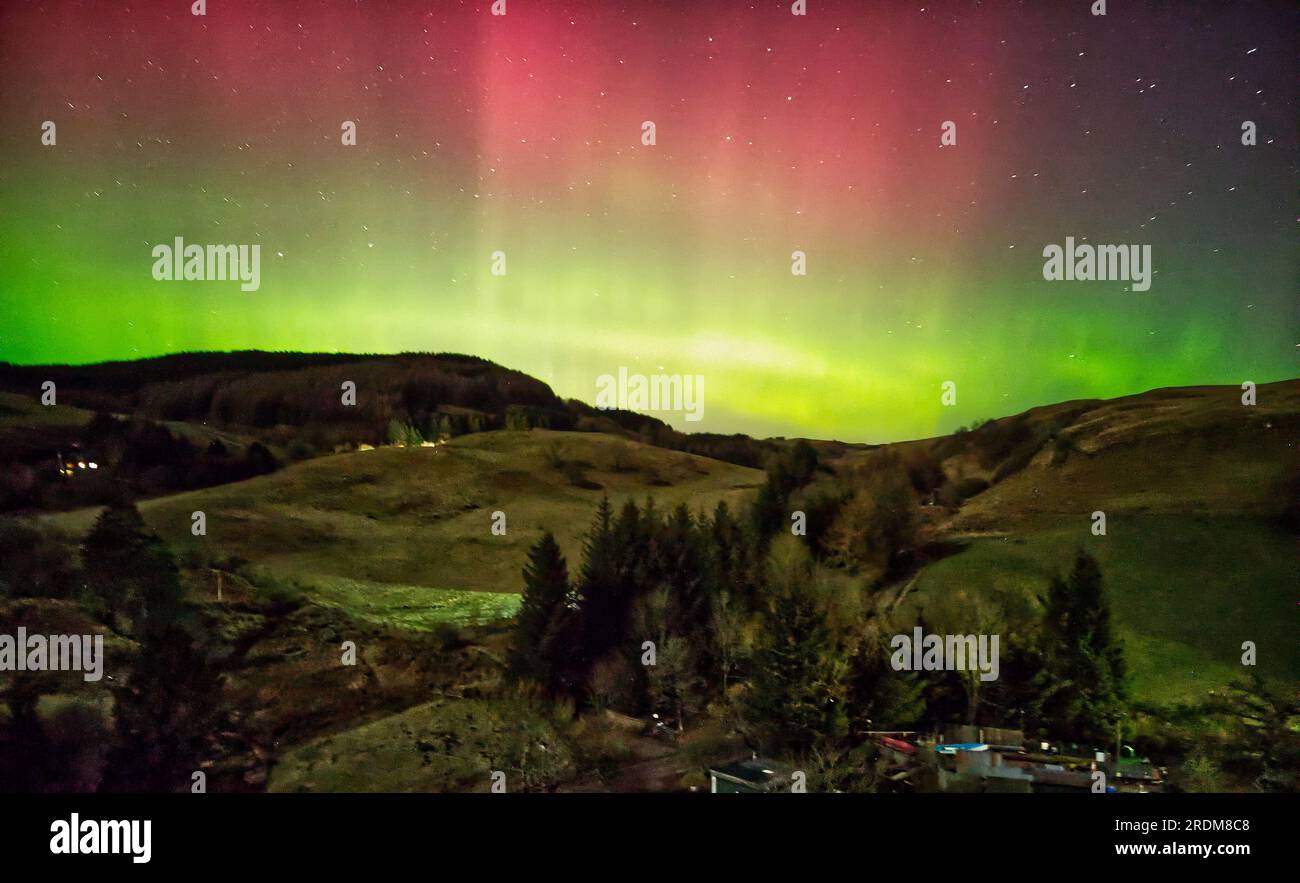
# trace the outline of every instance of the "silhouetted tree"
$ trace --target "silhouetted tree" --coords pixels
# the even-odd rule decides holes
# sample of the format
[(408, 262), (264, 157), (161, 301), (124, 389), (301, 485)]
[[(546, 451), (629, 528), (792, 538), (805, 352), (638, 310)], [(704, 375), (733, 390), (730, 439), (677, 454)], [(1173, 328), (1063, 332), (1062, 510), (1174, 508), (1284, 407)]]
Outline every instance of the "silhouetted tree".
[(561, 619), (567, 615), (570, 587), (567, 563), (553, 535), (548, 531), (530, 550), (523, 574), (525, 585), (510, 655), (510, 669), (516, 677), (532, 679), (548, 687), (553, 687), (556, 668), (553, 656), (555, 637), (563, 625)]
[(1300, 792), (1300, 701), (1289, 689), (1269, 683), (1255, 670), (1249, 678), (1234, 682), (1224, 693), (1210, 704), (1211, 710), (1227, 715), (1231, 721), (1232, 734), (1225, 751), (1224, 766), (1235, 774), (1250, 781), (1260, 790), (1292, 792)]
[(835, 743), (847, 734), (847, 726), (841, 668), (834, 658), (835, 650), (825, 616), (807, 589), (782, 592), (764, 619), (763, 636), (754, 655), (752, 679), (744, 699), (742, 713), (752, 737), (765, 749), (788, 752), (801, 756), (820, 743)]
[(218, 676), (192, 635), (196, 627), (185, 604), (175, 560), (160, 538), (148, 531), (134, 506), (109, 508), (100, 516), (83, 546), (83, 561), (91, 594), (115, 620), (128, 616), (139, 650), (129, 675), (113, 685), (116, 739), (107, 764), (102, 787), (108, 790), (157, 791), (184, 790), (203, 759), (204, 740), (211, 731), (220, 687)]
[(180, 598), (179, 572), (171, 555), (160, 538), (148, 530), (134, 504), (107, 507), (96, 521), (82, 545), (82, 562), (90, 605), (121, 631), (125, 619), (138, 620), (148, 611), (157, 623), (174, 617)]
[(879, 729), (883, 724), (895, 727), (917, 724), (926, 718), (927, 707), (924, 696), (926, 682), (918, 672), (895, 671), (890, 664), (891, 649), (874, 628), (870, 627), (850, 661), (846, 700), (848, 714), (855, 730)]
[(1044, 620), (1045, 665), (1040, 680), (1043, 719), (1053, 732), (1065, 738), (1108, 743), (1114, 723), (1123, 712), (1126, 697), (1125, 680), (1126, 669), (1121, 645), (1113, 633), (1110, 607), (1104, 591), (1102, 575), (1097, 559), (1080, 549), (1067, 581), (1054, 577), (1049, 589)]
[(214, 728), (221, 686), (219, 675), (206, 658), (188, 629), (177, 623), (154, 623), (146, 616), (138, 654), (126, 683), (113, 687), (116, 740), (105, 767), (103, 791), (175, 792), (189, 789), (193, 772), (199, 770), (207, 754), (207, 740)]

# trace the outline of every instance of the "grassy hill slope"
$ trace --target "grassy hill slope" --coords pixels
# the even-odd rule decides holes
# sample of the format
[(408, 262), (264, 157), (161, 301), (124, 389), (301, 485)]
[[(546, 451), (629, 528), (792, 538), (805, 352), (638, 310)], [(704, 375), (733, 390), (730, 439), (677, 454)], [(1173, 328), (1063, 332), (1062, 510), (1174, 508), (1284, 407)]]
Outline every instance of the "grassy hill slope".
[[(992, 480), (992, 486), (954, 506), (922, 506), (928, 538), (959, 545), (959, 552), (931, 563), (905, 585), (891, 586), (878, 598), (904, 621), (918, 614), (968, 632), (972, 603), (996, 606), (1014, 629), (1018, 620), (1037, 619), (1051, 576), (1067, 568), (1077, 548), (1090, 549), (1101, 561), (1138, 697), (1159, 702), (1201, 697), (1240, 674), (1241, 642), (1256, 642), (1262, 671), (1276, 679), (1300, 676), (1300, 649), (1294, 640), (1296, 538), (1279, 520), (1294, 485), (1300, 422), (1300, 381), (1261, 385), (1258, 405), (1245, 408), (1233, 386), (1162, 390), (1110, 401), (1070, 402), (1031, 410), (954, 436), (873, 448), (844, 448), (823, 482), (844, 482), (852, 468), (897, 450), (905, 459), (919, 450), (931, 451), (948, 477)], [(191, 560), (221, 561), (238, 555), (279, 580), (297, 584), (312, 600), (377, 625), (415, 630), (511, 615), (527, 550), (544, 529), (553, 530), (576, 570), (584, 534), (600, 498), (654, 497), (658, 506), (712, 509), (721, 498), (739, 509), (763, 479), (755, 470), (602, 434), (534, 431), (467, 434), (437, 448), (386, 448), (318, 458), (254, 480), (146, 501), (140, 506), (150, 524)], [(85, 510), (45, 517), (74, 535), (86, 531), (96, 512)], [(206, 512), (208, 536), (190, 536), (190, 512)], [(491, 534), (492, 512), (506, 513), (507, 535)], [(1093, 536), (1091, 514), (1106, 512), (1107, 535)]]
[[(343, 605), (368, 618), (392, 620), (447, 604), (447, 597), (424, 594), (423, 589), (518, 593), (527, 550), (547, 530), (554, 531), (574, 570), (580, 562), (581, 539), (603, 494), (616, 506), (630, 496), (642, 501), (648, 494), (665, 510), (684, 502), (693, 510), (711, 509), (723, 498), (735, 509), (763, 477), (755, 470), (601, 434), (535, 431), (493, 432), (463, 436), (435, 448), (383, 448), (314, 459), (253, 480), (146, 501), (139, 506), (145, 518), (178, 552), (216, 561), (236, 555), (279, 577), (310, 588), (322, 602)], [(49, 521), (76, 535), (88, 530), (96, 510), (46, 516)], [(200, 510), (207, 515), (207, 536), (191, 536), (191, 513)], [(493, 511), (506, 513), (506, 535), (491, 533)], [(491, 614), (492, 602), (460, 599)]]
[[(1261, 385), (1257, 406), (1242, 406), (1239, 389), (1231, 387), (1200, 387), (1163, 390), (1097, 403), (1083, 411), (1042, 446), (1025, 467), (968, 502), (951, 526), (954, 531), (1004, 527), (1050, 515), (1106, 513), (1269, 516), (1278, 513), (1288, 501), (1284, 497), (1287, 477), (1295, 475), (1300, 434), (1300, 381)], [(1029, 420), (1047, 421), (1051, 413), (1030, 412)]]
[[(1085, 548), (1100, 560), (1132, 675), (1134, 696), (1159, 703), (1201, 698), (1247, 672), (1240, 663), (1243, 641), (1256, 642), (1261, 673), (1279, 681), (1300, 677), (1294, 584), (1297, 538), (1279, 516), (1295, 500), (1300, 429), (1300, 381), (1259, 386), (1257, 406), (1243, 407), (1237, 387), (1207, 387), (1161, 390), (1110, 401), (1065, 403), (1004, 420), (1022, 420), (1029, 431), (1024, 464), (952, 512), (932, 513), (933, 536), (962, 544), (961, 552), (927, 566), (919, 575), (897, 610), (903, 619), (921, 613), (928, 622), (943, 620), (958, 628), (973, 620), (972, 598), (1005, 610), (1013, 629), (1018, 618), (1038, 616), (1051, 576), (1067, 569), (1076, 549)], [(921, 443), (949, 456), (943, 461), (945, 472), (989, 477), (1007, 461), (986, 466), (977, 429), (960, 446), (951, 438)], [(1106, 514), (1106, 535), (1092, 534), (1092, 512)]]

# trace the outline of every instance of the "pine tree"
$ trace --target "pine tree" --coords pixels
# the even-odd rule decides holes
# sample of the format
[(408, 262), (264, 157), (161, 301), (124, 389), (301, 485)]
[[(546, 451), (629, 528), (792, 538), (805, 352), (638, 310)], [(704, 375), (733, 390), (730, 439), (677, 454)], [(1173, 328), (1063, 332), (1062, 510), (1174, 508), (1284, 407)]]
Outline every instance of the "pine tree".
[(915, 672), (894, 671), (889, 663), (891, 650), (876, 628), (869, 628), (850, 662), (850, 673), (847, 691), (847, 711), (855, 728), (859, 730), (880, 729), (882, 725), (897, 727), (918, 724), (926, 717), (925, 680)]
[(701, 644), (709, 625), (710, 615), (710, 600), (707, 581), (708, 576), (704, 551), (696, 526), (685, 504), (679, 504), (661, 532), (662, 544), (660, 562), (669, 591), (668, 629), (671, 634), (688, 637)]
[(832, 635), (824, 615), (807, 589), (782, 592), (766, 619), (765, 635), (753, 659), (753, 677), (741, 711), (755, 740), (766, 749), (788, 752), (801, 756), (816, 746), (837, 743), (845, 736), (847, 727), (841, 666), (835, 661)]
[(652, 563), (652, 543), (655, 526), (652, 507), (643, 515), (633, 500), (627, 499), (613, 525), (613, 543), (616, 572), (620, 580), (619, 592), (629, 605), (634, 596), (640, 593), (636, 590), (646, 586), (648, 571)]
[(178, 570), (170, 553), (161, 539), (149, 531), (134, 505), (109, 507), (100, 515), (83, 544), (82, 557), (86, 586), (93, 607), (120, 629), (124, 620), (136, 621), (148, 617), (156, 626), (171, 621), (179, 614), (181, 594)]
[(208, 660), (187, 628), (175, 623), (146, 625), (140, 648), (127, 682), (114, 687), (115, 744), (108, 757), (101, 789), (108, 791), (174, 792), (189, 789), (192, 773), (200, 768), (207, 755), (207, 741), (215, 726), (221, 684), (219, 674)]
[(785, 515), (786, 502), (770, 479), (760, 488), (750, 509), (750, 525), (752, 534), (759, 545), (765, 545), (771, 534), (781, 528)]
[(679, 504), (659, 530), (659, 580), (667, 587), (668, 599), (666, 622), (668, 633), (690, 643), (689, 661), (702, 691), (712, 692), (706, 688), (710, 686), (715, 690), (721, 685), (721, 662), (712, 632), (714, 623), (713, 608), (721, 589), (714, 579), (715, 571), (709, 566), (708, 535), (695, 521), (685, 504)]
[(725, 501), (720, 500), (716, 507), (711, 521), (706, 524), (710, 534), (712, 546), (720, 559), (725, 560), (729, 559), (732, 548), (739, 542), (740, 530)]
[(548, 530), (529, 551), (528, 562), (523, 570), (524, 591), (510, 656), (510, 669), (516, 677), (533, 679), (547, 686), (551, 686), (555, 672), (550, 651), (554, 648), (555, 638), (560, 628), (560, 619), (566, 615), (570, 590), (569, 575), (566, 561), (553, 535)]
[[(134, 507), (102, 516), (93, 540), (88, 538), (84, 559), (90, 578), (115, 588), (131, 616), (132, 632), (140, 647), (128, 677), (114, 685), (114, 719), (117, 738), (106, 763), (103, 790), (165, 792), (184, 790), (205, 758), (208, 739), (215, 726), (221, 686), (219, 673), (209, 661), (196, 635), (199, 625), (185, 604), (176, 564), (165, 544), (146, 529)], [(131, 553), (129, 560), (105, 544), (116, 536)]]
[(813, 477), (819, 464), (819, 459), (815, 449), (807, 440), (800, 439), (795, 445), (788, 455), (788, 464), (787, 468), (792, 485), (797, 488), (806, 485)]
[(708, 526), (710, 567), (713, 571), (712, 580), (716, 588), (715, 593), (727, 592), (733, 604), (749, 605), (754, 595), (751, 577), (752, 567), (748, 537), (743, 527), (731, 513), (725, 501), (720, 501), (716, 507), (712, 521)]
[(1114, 723), (1122, 713), (1126, 695), (1125, 682), (1126, 668), (1120, 643), (1113, 634), (1110, 607), (1105, 595), (1102, 574), (1097, 560), (1085, 551), (1079, 550), (1068, 580), (1054, 579), (1049, 589), (1044, 622), (1045, 644), (1045, 667), (1040, 681), (1042, 688), (1042, 719), (1058, 737), (1105, 743), (1110, 739)]
[(609, 577), (613, 562), (612, 508), (607, 495), (601, 500), (592, 524), (584, 541), (584, 558), (580, 576), (582, 584), (602, 581)]
[(1284, 686), (1268, 682), (1255, 670), (1248, 679), (1239, 679), (1208, 704), (1208, 710), (1227, 715), (1232, 738), (1224, 746), (1224, 766), (1243, 777), (1248, 777), (1255, 788), (1268, 791), (1300, 792), (1300, 700)]
[(624, 645), (627, 638), (633, 604), (645, 580), (644, 576), (649, 552), (646, 529), (635, 503), (628, 499), (616, 520), (610, 522), (608, 502), (603, 500), (585, 547), (582, 583), (579, 590), (582, 622), (582, 651), (589, 665), (602, 658), (612, 649)]

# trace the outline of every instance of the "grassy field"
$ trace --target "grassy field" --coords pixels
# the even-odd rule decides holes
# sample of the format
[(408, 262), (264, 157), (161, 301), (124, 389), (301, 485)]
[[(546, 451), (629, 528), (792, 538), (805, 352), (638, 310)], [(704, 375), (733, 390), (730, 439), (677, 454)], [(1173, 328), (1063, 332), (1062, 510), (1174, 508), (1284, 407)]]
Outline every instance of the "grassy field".
[(12, 393), (0, 392), (0, 430), (17, 427), (27, 429), (31, 428), (62, 427), (80, 428), (88, 424), (94, 415), (91, 411), (64, 405), (43, 406), (38, 398), (20, 395)]
[(1105, 537), (1092, 536), (1086, 516), (1056, 523), (1033, 532), (972, 539), (963, 551), (926, 567), (898, 612), (903, 621), (921, 611), (928, 621), (942, 619), (954, 628), (974, 628), (960, 608), (962, 592), (1008, 612), (1010, 629), (1027, 613), (1038, 617), (1052, 575), (1068, 571), (1076, 550), (1084, 547), (1098, 558), (1129, 666), (1134, 697), (1160, 703), (1206, 699), (1209, 691), (1249, 672), (1240, 664), (1242, 641), (1256, 642), (1260, 673), (1280, 681), (1300, 675), (1300, 647), (1297, 643), (1294, 596), (1296, 539), (1272, 523), (1250, 518), (1132, 515), (1111, 520)]
[[(315, 599), (372, 620), (423, 630), (439, 620), (460, 623), (514, 613), (527, 551), (546, 529), (554, 532), (575, 572), (581, 561), (581, 541), (604, 494), (616, 508), (626, 499), (652, 497), (663, 511), (685, 502), (693, 511), (712, 510), (721, 499), (738, 511), (763, 479), (759, 471), (596, 433), (535, 431), (470, 434), (436, 448), (383, 448), (314, 459), (253, 480), (146, 501), (139, 506), (146, 520), (178, 552), (216, 561), (238, 556), (273, 575), (293, 582)], [(98, 510), (85, 509), (41, 518), (75, 539), (89, 530)], [(199, 509), (207, 515), (207, 536), (191, 536), (191, 513)], [(494, 511), (506, 514), (505, 536), (491, 533)], [(473, 599), (470, 593), (506, 593), (503, 599)]]
[(521, 596), (515, 593), (463, 591), (384, 583), (367, 583), (340, 577), (326, 577), (313, 582), (305, 591), (316, 603), (342, 610), (351, 616), (374, 624), (411, 631), (429, 631), (441, 625), (469, 626), (484, 624), (513, 617), (518, 612)]
[(523, 790), (525, 782), (533, 789), (572, 774), (572, 764), (558, 723), (518, 700), (436, 700), (342, 732), (308, 742), (283, 754), (271, 774), (268, 791), (427, 793), (452, 791), (488, 792), (493, 770), (504, 771), (507, 791)]

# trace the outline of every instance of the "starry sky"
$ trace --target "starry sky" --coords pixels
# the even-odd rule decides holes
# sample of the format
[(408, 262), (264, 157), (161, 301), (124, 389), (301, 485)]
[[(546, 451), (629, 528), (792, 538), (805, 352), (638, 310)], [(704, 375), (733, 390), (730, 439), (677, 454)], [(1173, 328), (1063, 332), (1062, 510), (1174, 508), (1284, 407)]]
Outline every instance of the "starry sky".
[[(0, 359), (21, 363), (98, 361), (204, 349), (470, 352), (535, 375), (564, 395), (595, 402), (597, 376), (619, 370), (705, 376), (704, 420), (657, 414), (680, 429), (881, 441), (927, 436), (1050, 401), (1123, 395), (1161, 386), (1279, 380), (1299, 375), (1295, 4), (1118, 2), (1094, 17), (1087, 2), (807, 2), (807, 16), (792, 16), (789, 2), (508, 0), (506, 16), (490, 15), (490, 1), (208, 0), (206, 17), (191, 16), (189, 2), (7, 2), (0, 9)], [(178, 236), (189, 242), (261, 244), (261, 289), (244, 293), (236, 282), (155, 282), (151, 249)], [(1042, 249), (1067, 237), (1096, 244), (1150, 244), (1155, 268), (1149, 292), (1117, 282), (1045, 282)], [(344, 120), (357, 123), (357, 146), (340, 143)], [(57, 145), (41, 145), (43, 121), (57, 123)], [(807, 254), (807, 276), (790, 273), (794, 250)], [(956, 383), (956, 406), (941, 405), (943, 382)], [(956, 123), (956, 145), (941, 145), (943, 122)], [(494, 251), (506, 253), (506, 275), (490, 273)], [(1240, 143), (1245, 120), (1257, 125), (1255, 146)], [(642, 145), (642, 122), (655, 122), (656, 144)]]

